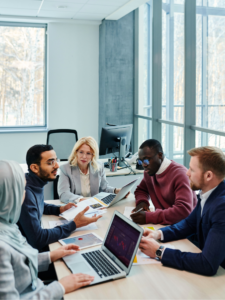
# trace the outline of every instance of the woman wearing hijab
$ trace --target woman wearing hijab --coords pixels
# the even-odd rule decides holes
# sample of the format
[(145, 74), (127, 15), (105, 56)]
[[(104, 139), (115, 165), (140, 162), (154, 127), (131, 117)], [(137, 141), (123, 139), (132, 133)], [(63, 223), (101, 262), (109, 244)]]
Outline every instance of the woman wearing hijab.
[(0, 299), (39, 299), (43, 300), (52, 299), (61, 299), (65, 293), (71, 292), (83, 286), (90, 284), (95, 279), (91, 276), (83, 274), (72, 274), (63, 278), (59, 282), (55, 281), (46, 287), (37, 276), (38, 272), (46, 271), (50, 263), (67, 255), (74, 254), (79, 248), (75, 245), (70, 245), (61, 247), (55, 251), (38, 254), (37, 250), (32, 248), (21, 234), (16, 224), (19, 218), (23, 201), (25, 194), (25, 178), (22, 170), (18, 163), (11, 161), (0, 161), (0, 259)]

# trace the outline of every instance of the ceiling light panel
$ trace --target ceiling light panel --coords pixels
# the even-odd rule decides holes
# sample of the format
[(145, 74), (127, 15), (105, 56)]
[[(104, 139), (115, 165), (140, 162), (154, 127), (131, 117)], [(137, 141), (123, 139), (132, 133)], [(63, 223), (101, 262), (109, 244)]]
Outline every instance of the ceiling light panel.
[(38, 17), (55, 18), (62, 18), (71, 19), (73, 17), (74, 13), (72, 12), (66, 11), (68, 12), (62, 11), (49, 11), (41, 10), (38, 15)]
[(108, 5), (117, 6), (118, 8), (123, 5), (130, 1), (131, 0), (89, 0), (88, 3), (88, 4), (97, 5), (105, 5), (103, 6)]
[(82, 9), (78, 12), (80, 13), (97, 14), (105, 14), (105, 17), (113, 12), (117, 9), (117, 6), (111, 6), (95, 5), (87, 4), (82, 7)]
[(83, 6), (84, 4), (79, 3), (81, 4), (76, 3), (60, 1), (57, 1), (53, 2), (44, 2), (42, 6), (41, 11), (48, 11), (46, 10), (54, 11), (58, 11), (66, 12), (64, 11), (71, 12), (74, 14), (80, 10)]

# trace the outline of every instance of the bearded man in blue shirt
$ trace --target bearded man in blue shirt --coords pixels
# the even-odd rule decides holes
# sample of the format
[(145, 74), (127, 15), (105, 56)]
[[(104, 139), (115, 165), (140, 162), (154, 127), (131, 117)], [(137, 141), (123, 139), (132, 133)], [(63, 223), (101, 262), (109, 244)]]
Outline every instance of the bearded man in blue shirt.
[(51, 145), (35, 145), (27, 151), (26, 159), (29, 172), (25, 175), (26, 179), (26, 195), (22, 206), (21, 213), (18, 225), (22, 233), (27, 239), (28, 243), (33, 247), (41, 251), (50, 244), (67, 237), (77, 228), (87, 225), (98, 220), (101, 216), (89, 218), (84, 215), (88, 208), (86, 208), (75, 217), (74, 220), (64, 225), (58, 226), (52, 229), (43, 229), (41, 226), (41, 219), (43, 214), (48, 215), (58, 215), (75, 205), (74, 203), (69, 203), (64, 206), (59, 206), (47, 204), (44, 201), (44, 186), (50, 181), (54, 181), (57, 175), (57, 169), (59, 168), (57, 156)]

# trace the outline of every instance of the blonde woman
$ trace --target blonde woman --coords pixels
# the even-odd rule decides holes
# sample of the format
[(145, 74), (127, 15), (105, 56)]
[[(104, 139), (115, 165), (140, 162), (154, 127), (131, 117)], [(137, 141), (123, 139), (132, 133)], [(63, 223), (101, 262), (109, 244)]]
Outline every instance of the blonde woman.
[(78, 199), (94, 196), (100, 192), (117, 193), (121, 190), (110, 186), (109, 187), (104, 170), (104, 165), (98, 161), (98, 155), (99, 151), (97, 143), (92, 137), (83, 137), (77, 141), (68, 160), (70, 161), (60, 167), (61, 172), (60, 173), (58, 185), (58, 193), (61, 201), (66, 203), (71, 202), (77, 203)]

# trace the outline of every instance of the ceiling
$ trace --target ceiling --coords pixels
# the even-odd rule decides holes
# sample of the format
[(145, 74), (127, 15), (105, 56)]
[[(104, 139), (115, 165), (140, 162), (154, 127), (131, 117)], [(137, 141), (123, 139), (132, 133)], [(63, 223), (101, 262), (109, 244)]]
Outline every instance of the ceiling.
[[(23, 17), (46, 18), (58, 18), (74, 20), (83, 20), (100, 21), (105, 18), (110, 19), (111, 14), (113, 16), (112, 19), (117, 19), (123, 15), (125, 11), (127, 13), (136, 8), (141, 4), (146, 1), (140, 0), (0, 0), (0, 17), (8, 16)], [(121, 13), (118, 18), (118, 12)]]

